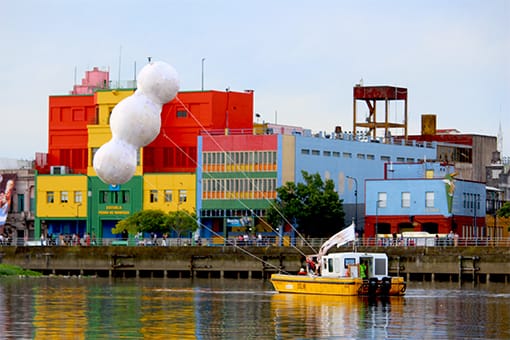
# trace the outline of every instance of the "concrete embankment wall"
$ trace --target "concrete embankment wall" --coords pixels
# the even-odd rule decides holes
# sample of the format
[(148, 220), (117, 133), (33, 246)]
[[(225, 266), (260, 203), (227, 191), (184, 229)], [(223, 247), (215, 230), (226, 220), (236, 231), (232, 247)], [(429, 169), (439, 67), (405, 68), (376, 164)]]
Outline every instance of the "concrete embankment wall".
[[(121, 246), (99, 247), (0, 247), (0, 258), (2, 262), (41, 272), (45, 274), (70, 275), (93, 275), (109, 277), (196, 277), (223, 278), (269, 278), (271, 274), (278, 271), (297, 272), (304, 262), (305, 249), (301, 251), (290, 247), (153, 247), (131, 247)], [(390, 274), (403, 276), (409, 281), (421, 280), (432, 281), (466, 281), (487, 282), (491, 281), (508, 283), (510, 279), (510, 247), (362, 247), (357, 252), (386, 252), (390, 259)], [(349, 251), (346, 247), (338, 249)]]

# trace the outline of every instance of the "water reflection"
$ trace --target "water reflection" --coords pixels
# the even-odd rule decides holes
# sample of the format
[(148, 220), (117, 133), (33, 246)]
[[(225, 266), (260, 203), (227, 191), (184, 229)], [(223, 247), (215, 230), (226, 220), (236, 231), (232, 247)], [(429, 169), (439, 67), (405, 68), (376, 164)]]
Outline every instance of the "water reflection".
[(360, 329), (370, 329), (375, 337), (385, 337), (385, 333), (390, 321), (390, 315), (394, 318), (401, 318), (403, 313), (404, 297), (392, 297), (385, 299), (374, 299), (355, 297), (343, 297), (285, 294), (277, 294), (272, 297), (271, 307), (274, 315), (276, 334), (284, 336), (289, 335), (301, 334), (308, 338), (335, 336), (351, 338), (358, 338)]
[(214, 339), (237, 338), (257, 339), (294, 338), (312, 339), (321, 338), (348, 338), (352, 339), (383, 338), (510, 338), (510, 285), (497, 285), (481, 288), (419, 284), (410, 285), (406, 297), (392, 297), (386, 300), (354, 297), (336, 297), (305, 295), (276, 294), (268, 282), (257, 280), (146, 280), (70, 279), (55, 278), (27, 279), (0, 279), (0, 338), (25, 339), (110, 339), (114, 338), (137, 339), (147, 338), (154, 339), (180, 338), (185, 339)]
[(82, 339), (85, 337), (87, 304), (87, 292), (85, 287), (62, 287), (57, 290), (52, 287), (34, 287), (33, 294), (35, 310), (33, 318), (33, 324), (35, 327), (34, 339), (62, 338), (71, 338)]

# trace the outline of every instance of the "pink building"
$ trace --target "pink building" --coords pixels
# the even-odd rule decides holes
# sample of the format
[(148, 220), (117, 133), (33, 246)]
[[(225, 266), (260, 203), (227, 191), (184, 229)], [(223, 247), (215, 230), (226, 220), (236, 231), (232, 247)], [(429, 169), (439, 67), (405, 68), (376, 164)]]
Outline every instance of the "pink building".
[(71, 93), (72, 95), (93, 94), (94, 89), (104, 89), (109, 88), (109, 72), (100, 70), (95, 66), (92, 71), (86, 71), (85, 78), (82, 79), (81, 85), (74, 85)]

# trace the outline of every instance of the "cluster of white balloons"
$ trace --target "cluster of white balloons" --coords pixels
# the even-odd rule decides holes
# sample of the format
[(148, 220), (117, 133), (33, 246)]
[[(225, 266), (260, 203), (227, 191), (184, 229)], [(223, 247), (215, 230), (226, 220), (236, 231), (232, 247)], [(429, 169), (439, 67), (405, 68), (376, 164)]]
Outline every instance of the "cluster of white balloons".
[(149, 144), (158, 136), (161, 126), (161, 110), (163, 105), (175, 98), (179, 89), (179, 81), (177, 72), (171, 65), (158, 61), (148, 63), (140, 72), (137, 81), (137, 89), (134, 94), (124, 99), (115, 106), (110, 117), (110, 127), (112, 134), (112, 139), (100, 147), (94, 156), (93, 166), (99, 178), (105, 183), (115, 185), (126, 183), (132, 178), (136, 170), (138, 149)]

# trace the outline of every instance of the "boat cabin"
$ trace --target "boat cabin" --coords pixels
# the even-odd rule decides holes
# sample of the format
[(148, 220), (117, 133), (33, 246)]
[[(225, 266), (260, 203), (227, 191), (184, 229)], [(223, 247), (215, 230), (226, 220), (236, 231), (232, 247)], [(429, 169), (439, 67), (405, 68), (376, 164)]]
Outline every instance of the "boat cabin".
[[(321, 258), (321, 271), (320, 275), (323, 277), (349, 277), (354, 278), (358, 277), (366, 279), (376, 277), (380, 280), (384, 277), (388, 277), (388, 258), (386, 254), (382, 253), (368, 253), (346, 252), (340, 253), (333, 253), (326, 255)], [(361, 273), (364, 269), (365, 273)]]

